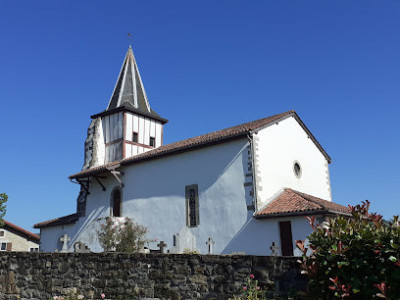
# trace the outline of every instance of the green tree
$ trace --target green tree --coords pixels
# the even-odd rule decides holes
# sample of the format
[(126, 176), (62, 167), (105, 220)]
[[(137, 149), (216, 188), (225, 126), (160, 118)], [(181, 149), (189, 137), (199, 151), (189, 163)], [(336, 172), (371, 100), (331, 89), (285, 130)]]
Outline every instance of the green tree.
[(98, 237), (100, 244), (105, 251), (127, 252), (130, 253), (138, 252), (143, 248), (146, 243), (151, 242), (146, 237), (147, 228), (143, 226), (133, 222), (130, 218), (124, 217), (126, 218), (107, 218), (106, 224), (102, 224), (101, 228), (98, 232)]
[(8, 199), (8, 196), (4, 193), (0, 193), (0, 227), (2, 227), (4, 226), (4, 222), (3, 219), (5, 215), (6, 211), (6, 205), (5, 205)]
[[(400, 299), (400, 224), (398, 216), (394, 216), (390, 222), (386, 222), (379, 214), (369, 213), (369, 202), (367, 201), (360, 205), (351, 208), (352, 214), (351, 218), (338, 217), (322, 224), (315, 225), (315, 217), (308, 218), (314, 231), (309, 237), (309, 246), (303, 241), (297, 241), (297, 247), (302, 251), (303, 256), (301, 261), (303, 272), (309, 275), (309, 293), (315, 299), (340, 299), (344, 298), (351, 299)], [(312, 250), (312, 254), (308, 255), (308, 247)]]

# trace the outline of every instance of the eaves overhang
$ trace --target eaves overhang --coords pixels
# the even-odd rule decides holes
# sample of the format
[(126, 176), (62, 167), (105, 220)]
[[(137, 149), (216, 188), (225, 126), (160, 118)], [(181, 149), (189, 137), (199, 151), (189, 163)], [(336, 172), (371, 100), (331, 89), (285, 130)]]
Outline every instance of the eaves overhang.
[(106, 110), (100, 113), (91, 116), (92, 119), (96, 119), (96, 118), (105, 116), (120, 112), (130, 112), (157, 120), (161, 122), (163, 124), (167, 124), (168, 120), (157, 115), (150, 113), (148, 113), (138, 109), (125, 106), (121, 106), (114, 109), (108, 110)]
[(298, 216), (312, 216), (316, 215), (333, 216), (341, 215), (342, 216), (349, 217), (353, 216), (351, 214), (337, 211), (325, 210), (307, 210), (309, 211), (288, 212), (272, 213), (263, 215), (257, 214), (254, 215), (253, 218), (258, 219), (263, 219), (280, 218)]

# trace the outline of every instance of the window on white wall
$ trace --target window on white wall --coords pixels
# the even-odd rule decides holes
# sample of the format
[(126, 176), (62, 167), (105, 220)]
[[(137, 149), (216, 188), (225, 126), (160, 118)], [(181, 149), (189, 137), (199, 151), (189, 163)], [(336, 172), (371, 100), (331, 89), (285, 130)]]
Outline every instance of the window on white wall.
[(185, 186), (186, 211), (186, 223), (188, 227), (195, 227), (199, 225), (199, 204), (198, 189), (198, 185), (196, 184), (191, 184), (193, 185), (189, 185)]
[(296, 177), (299, 178), (301, 177), (302, 173), (302, 169), (299, 162), (295, 161), (293, 166), (293, 170)]
[(0, 237), (5, 237), (5, 231), (4, 230), (0, 230)]
[(0, 250), (1, 251), (11, 251), (12, 249), (12, 243), (8, 243), (5, 242), (1, 243)]

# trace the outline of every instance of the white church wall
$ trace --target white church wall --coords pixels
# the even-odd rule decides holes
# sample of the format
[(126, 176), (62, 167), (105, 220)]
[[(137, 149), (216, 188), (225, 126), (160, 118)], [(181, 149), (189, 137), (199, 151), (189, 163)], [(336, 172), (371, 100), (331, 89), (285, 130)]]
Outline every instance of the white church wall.
[(301, 253), (296, 248), (295, 240), (304, 240), (312, 231), (308, 220), (303, 216), (294, 217), (259, 219), (252, 218), (240, 229), (236, 235), (230, 242), (223, 251), (223, 253), (242, 252), (249, 255), (271, 255), (271, 251), (270, 247), (274, 241), (279, 248), (279, 255), (281, 255), (281, 247), (279, 222), (291, 221), (292, 235), (294, 255), (297, 256), (301, 256)]
[(68, 224), (70, 225), (61, 226), (57, 226), (51, 227), (41, 228), (40, 233), (40, 245), (39, 247), (40, 251), (49, 252), (53, 252), (57, 250), (61, 250), (62, 244), (59, 240), (64, 234), (68, 232), (68, 235), (74, 229), (74, 225), (72, 224)]
[(247, 151), (247, 141), (240, 141), (189, 152), (183, 154), (136, 165), (125, 170), (124, 181), (129, 182), (124, 189), (124, 198), (123, 214), (131, 216), (139, 223), (148, 226), (150, 238), (166, 241), (170, 250), (173, 245), (173, 235), (179, 233), (186, 225), (185, 185), (198, 184), (199, 194), (199, 208), (200, 222), (199, 226), (189, 229), (196, 239), (196, 248), (203, 253), (207, 253), (206, 242), (210, 236), (216, 243), (214, 247), (216, 253), (220, 253), (224, 247), (246, 221), (247, 217), (247, 211), (244, 190), (244, 169)]
[[(284, 187), (292, 188), (305, 193), (331, 201), (331, 197), (328, 162), (324, 156), (311, 139), (299, 124), (292, 116), (281, 121), (277, 124), (271, 125), (259, 131), (255, 136), (257, 147), (258, 148), (256, 157), (257, 163), (256, 167), (257, 181), (257, 197), (259, 209), (273, 199), (275, 195), (281, 191)], [(301, 175), (298, 179), (294, 172), (294, 165), (295, 161), (299, 163), (301, 167)]]
[[(248, 139), (242, 139), (163, 158), (127, 166), (121, 170), (125, 173), (121, 178), (125, 185), (122, 191), (122, 216), (130, 216), (137, 222), (148, 227), (148, 238), (162, 240), (168, 245), (167, 249), (173, 249), (173, 235), (180, 233), (184, 229), (194, 236), (196, 249), (203, 253), (208, 253), (207, 241), (210, 237), (215, 241), (213, 253), (221, 253), (236, 234), (246, 223), (252, 212), (248, 213), (246, 204), (244, 184), (248, 158), (247, 149)], [(71, 237), (70, 246), (71, 251), (74, 243), (78, 241), (82, 242), (89, 246), (92, 251), (100, 251), (97, 241), (96, 229), (110, 214), (110, 199), (113, 188), (117, 187), (118, 183), (109, 173), (106, 180), (100, 179), (107, 188), (104, 192), (96, 181), (91, 180), (90, 193), (87, 198), (86, 217), (81, 218), (74, 226), (66, 226), (63, 231), (59, 227), (43, 228), (42, 232), (45, 241), (57, 239), (66, 233)], [(200, 221), (198, 227), (186, 228), (185, 185), (197, 184), (199, 193), (199, 207)], [(43, 248), (44, 251), (54, 251), (54, 244), (49, 243), (49, 247)], [(151, 248), (157, 248), (154, 243)]]

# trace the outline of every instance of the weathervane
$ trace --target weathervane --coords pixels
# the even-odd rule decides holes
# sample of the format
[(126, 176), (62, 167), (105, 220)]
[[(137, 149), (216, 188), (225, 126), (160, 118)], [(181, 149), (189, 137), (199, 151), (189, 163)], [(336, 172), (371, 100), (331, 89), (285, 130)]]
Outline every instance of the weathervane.
[(133, 38), (132, 34), (128, 32), (127, 34), (128, 40), (130, 43), (131, 46), (133, 43)]

